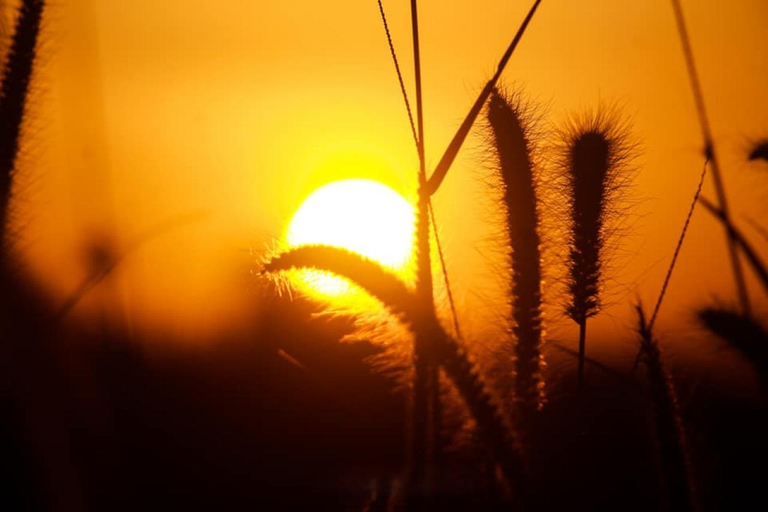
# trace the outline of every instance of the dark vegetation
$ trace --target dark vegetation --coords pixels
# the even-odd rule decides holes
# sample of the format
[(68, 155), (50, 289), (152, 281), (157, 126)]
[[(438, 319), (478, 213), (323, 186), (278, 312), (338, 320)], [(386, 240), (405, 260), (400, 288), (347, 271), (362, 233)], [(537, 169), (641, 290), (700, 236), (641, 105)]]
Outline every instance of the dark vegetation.
[[(375, 263), (343, 250), (319, 246), (297, 248), (271, 257), (253, 283), (258, 304), (249, 328), (216, 340), (204, 351), (175, 350), (149, 357), (127, 331), (107, 325), (76, 326), (66, 321), (66, 312), (49, 301), (14, 258), (12, 238), (4, 229), (0, 268), (0, 435), (4, 473), (2, 507), (7, 510), (255, 509), (260, 510), (732, 510), (765, 508), (766, 413), (766, 329), (743, 303), (739, 312), (715, 306), (699, 309), (698, 320), (748, 363), (761, 385), (761, 400), (738, 399), (704, 380), (694, 392), (669, 367), (653, 327), (663, 296), (663, 289), (649, 320), (638, 305), (639, 372), (624, 373), (593, 362), (586, 354), (586, 320), (599, 311), (603, 247), (611, 245), (611, 200), (626, 182), (624, 133), (611, 117), (587, 117), (564, 129), (558, 168), (569, 233), (566, 312), (581, 328), (580, 350), (572, 355), (545, 343), (542, 316), (540, 195), (547, 166), (538, 150), (543, 142), (519, 96), (498, 89), (498, 78), (539, 5), (537, 1), (432, 176), (426, 174), (419, 84), (413, 134), (421, 162), (417, 234), (418, 279), (414, 290)], [(509, 337), (494, 357), (504, 377), (484, 375), (463, 347), (469, 341), (449, 332), (438, 319), (432, 293), (430, 197), (438, 190), (476, 117), (484, 114), (492, 164), (504, 216), (509, 295)], [(323, 305), (279, 294), (270, 278), (292, 268), (324, 269), (352, 280), (382, 302), (412, 333), (413, 360), (377, 372), (375, 362), (387, 359), (386, 349), (370, 341), (338, 342), (356, 329), (354, 318), (313, 316)], [(23, 1), (4, 72), (0, 105), (0, 206), (7, 221), (43, 1)], [(719, 190), (718, 204), (703, 202), (725, 227), (727, 242), (768, 285), (762, 260), (733, 223)], [(115, 265), (96, 257), (94, 276), (115, 271)], [(708, 162), (716, 163), (708, 128), (704, 130)], [(544, 371), (543, 358), (577, 365), (554, 365)], [(412, 4), (414, 37), (418, 32), (415, 0)], [(759, 146), (744, 159), (760, 159)], [(513, 385), (494, 387), (506, 378)]]

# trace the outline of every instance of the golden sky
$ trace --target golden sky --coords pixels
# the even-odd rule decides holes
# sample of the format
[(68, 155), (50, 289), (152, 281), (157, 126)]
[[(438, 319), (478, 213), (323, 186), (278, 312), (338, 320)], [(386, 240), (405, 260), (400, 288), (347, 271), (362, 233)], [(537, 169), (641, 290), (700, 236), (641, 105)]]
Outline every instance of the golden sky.
[[(412, 199), (417, 159), (375, 0), (330, 0), (326, 1), (74, 0), (52, 3), (48, 10), (22, 175), (17, 190), (18, 246), (33, 270), (62, 302), (87, 274), (87, 247), (95, 241), (129, 250), (112, 279), (97, 288), (76, 312), (82, 317), (101, 313), (126, 315), (137, 329), (158, 329), (189, 338), (236, 325), (248, 312), (247, 272), (283, 232), (302, 199), (324, 182), (353, 177), (379, 179)], [(655, 299), (702, 168), (701, 137), (669, 0), (544, 0), (502, 78), (545, 107), (546, 119), (556, 125), (568, 115), (615, 102), (633, 120), (633, 133), (642, 148), (632, 200), (635, 213), (607, 285), (611, 302), (595, 325), (606, 338), (618, 327), (627, 338), (632, 301), (639, 295), (648, 305)], [(747, 223), (747, 217), (768, 223), (768, 167), (745, 162), (749, 142), (768, 135), (767, 3), (763, 0), (683, 2), (734, 216), (764, 255), (768, 246)], [(487, 0), (421, 0), (420, 8), (427, 163), (433, 167), (530, 6), (528, 1)], [(462, 322), (479, 334), (503, 309), (493, 277), (499, 263), (491, 258), (493, 216), (482, 181), (481, 138), (470, 137), (434, 202)], [(667, 336), (684, 338), (693, 321), (693, 308), (718, 298), (731, 303), (734, 297), (722, 230), (700, 209), (695, 215), (659, 324)], [(408, 1), (384, 1), (408, 87), (413, 82)], [(572, 326), (555, 318), (557, 307), (551, 307), (550, 336), (573, 338)], [(765, 312), (766, 299), (752, 282), (752, 297)], [(714, 196), (709, 178), (704, 195)]]

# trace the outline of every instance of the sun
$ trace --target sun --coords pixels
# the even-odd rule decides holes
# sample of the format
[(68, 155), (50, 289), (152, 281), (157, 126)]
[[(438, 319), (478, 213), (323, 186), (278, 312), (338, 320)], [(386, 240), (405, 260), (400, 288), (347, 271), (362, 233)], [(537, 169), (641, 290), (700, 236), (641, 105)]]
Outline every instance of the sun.
[[(402, 195), (380, 182), (367, 179), (347, 179), (329, 183), (317, 189), (306, 198), (297, 210), (289, 225), (286, 236), (288, 242), (291, 247), (312, 244), (323, 244), (343, 248), (372, 259), (399, 274), (406, 273), (411, 261), (415, 214), (413, 207)], [(347, 295), (353, 291), (352, 286), (345, 280), (319, 271), (303, 271), (298, 274), (298, 285), (312, 294), (333, 297)]]

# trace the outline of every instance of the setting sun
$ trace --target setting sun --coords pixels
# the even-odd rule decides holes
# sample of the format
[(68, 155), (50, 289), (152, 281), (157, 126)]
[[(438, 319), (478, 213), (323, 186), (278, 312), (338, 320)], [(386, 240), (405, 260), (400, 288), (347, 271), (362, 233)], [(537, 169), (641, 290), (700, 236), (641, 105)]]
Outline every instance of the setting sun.
[(768, 509), (765, 481), (768, 452), (768, 0), (567, 1), (377, 0), (278, 1), (142, 0), (0, 0), (0, 454), (11, 478), (3, 479), (0, 510), (134, 510), (149, 502), (158, 510), (445, 510), (687, 512)]
[[(292, 218), (287, 234), (287, 241), (292, 246), (323, 244), (343, 248), (360, 254), (398, 272), (404, 271), (408, 266), (410, 260), (414, 225), (414, 209), (401, 195), (382, 183), (366, 179), (350, 179), (333, 182), (317, 189), (305, 199)], [(326, 295), (339, 296), (349, 291), (348, 283), (339, 278), (316, 272), (302, 272), (302, 280), (310, 285), (311, 289)]]

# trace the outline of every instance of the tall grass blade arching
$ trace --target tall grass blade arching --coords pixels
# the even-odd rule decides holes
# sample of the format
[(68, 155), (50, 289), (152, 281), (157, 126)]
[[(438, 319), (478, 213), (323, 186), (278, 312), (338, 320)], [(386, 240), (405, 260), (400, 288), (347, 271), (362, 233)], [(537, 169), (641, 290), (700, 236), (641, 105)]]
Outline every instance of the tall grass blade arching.
[(425, 308), (415, 292), (409, 290), (400, 280), (373, 261), (346, 250), (327, 246), (306, 246), (289, 250), (277, 256), (265, 264), (265, 272), (277, 272), (295, 268), (303, 268), (327, 271), (349, 279), (378, 299), (409, 328), (433, 356), (435, 363), (443, 367), (447, 376), (456, 387), (475, 421), (482, 441), (488, 448), (493, 461), (499, 468), (506, 482), (516, 490), (519, 498), (525, 500), (524, 465), (515, 432), (506, 423), (492, 399), (480, 375), (468, 358), (466, 351), (441, 328), (433, 309)]

